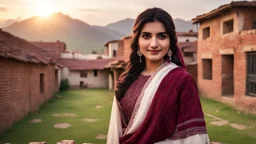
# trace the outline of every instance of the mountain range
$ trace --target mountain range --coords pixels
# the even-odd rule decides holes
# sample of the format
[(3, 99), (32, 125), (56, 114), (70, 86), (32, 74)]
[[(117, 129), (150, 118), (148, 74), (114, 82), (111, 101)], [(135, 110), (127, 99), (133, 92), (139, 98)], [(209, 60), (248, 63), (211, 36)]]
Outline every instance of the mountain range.
[[(96, 26), (90, 25), (80, 20), (72, 18), (59, 12), (60, 13), (55, 13), (46, 18), (43, 18), (39, 16), (35, 16), (19, 22), (11, 21), (13, 24), (3, 28), (2, 29), (11, 33), (12, 34), (25, 39), (29, 41), (43, 41), (47, 42), (60, 40), (65, 42), (68, 50), (73, 51), (78, 51), (84, 53), (92, 53), (92, 51), (103, 52), (104, 44), (111, 40), (119, 39), (123, 37), (131, 34), (133, 25), (135, 20), (130, 18), (129, 18), (109, 24), (105, 26)], [(187, 21), (180, 19), (173, 19), (176, 26), (176, 31), (183, 32), (187, 31), (192, 30), (196, 31), (196, 27), (192, 23), (191, 21)]]

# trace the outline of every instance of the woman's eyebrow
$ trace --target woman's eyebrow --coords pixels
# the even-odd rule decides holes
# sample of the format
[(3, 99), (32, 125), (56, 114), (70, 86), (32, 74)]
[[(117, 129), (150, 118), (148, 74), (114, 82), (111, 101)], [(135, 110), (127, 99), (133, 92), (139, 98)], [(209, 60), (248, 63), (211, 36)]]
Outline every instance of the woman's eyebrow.
[(140, 34), (152, 34), (149, 32), (143, 32)]
[[(167, 34), (167, 32), (160, 32), (156, 34), (160, 35), (163, 34)], [(149, 32), (141, 32), (141, 34), (152, 34)]]
[(167, 32), (160, 32), (156, 34), (160, 35), (163, 34), (167, 34)]

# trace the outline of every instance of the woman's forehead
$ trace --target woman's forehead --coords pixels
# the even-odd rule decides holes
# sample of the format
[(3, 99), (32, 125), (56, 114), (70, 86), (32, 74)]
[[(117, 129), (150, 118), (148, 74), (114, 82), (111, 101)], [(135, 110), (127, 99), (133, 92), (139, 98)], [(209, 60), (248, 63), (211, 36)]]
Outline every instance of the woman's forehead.
[(153, 33), (153, 34), (156, 33), (166, 32), (166, 30), (164, 24), (162, 24), (162, 23), (158, 21), (153, 21), (155, 22), (151, 22), (145, 23), (143, 27), (141, 32), (144, 33), (142, 32)]

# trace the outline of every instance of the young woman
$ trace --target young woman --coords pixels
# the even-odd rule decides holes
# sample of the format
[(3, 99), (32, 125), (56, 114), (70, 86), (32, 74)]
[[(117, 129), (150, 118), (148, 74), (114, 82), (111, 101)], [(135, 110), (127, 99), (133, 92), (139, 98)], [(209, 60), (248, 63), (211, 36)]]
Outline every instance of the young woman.
[(120, 76), (115, 93), (110, 120), (107, 143), (110, 144), (151, 144), (155, 143), (160, 144), (208, 144), (209, 140), (206, 129), (206, 126), (198, 94), (197, 88), (191, 76), (186, 72), (184, 62), (177, 44), (177, 40), (174, 23), (170, 15), (160, 8), (152, 8), (144, 11), (137, 18), (133, 30), (133, 36), (131, 45), (132, 51), (130, 55), (130, 60), (126, 72)]

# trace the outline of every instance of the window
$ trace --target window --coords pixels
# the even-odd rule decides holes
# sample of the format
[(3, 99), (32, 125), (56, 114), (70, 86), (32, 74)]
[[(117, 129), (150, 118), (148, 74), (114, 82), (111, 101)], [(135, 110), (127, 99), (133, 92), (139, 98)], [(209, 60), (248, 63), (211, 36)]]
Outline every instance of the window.
[(209, 37), (210, 37), (210, 27), (206, 27), (208, 28), (204, 28), (203, 31), (203, 39), (205, 39)]
[(96, 70), (94, 70), (94, 77), (97, 77), (98, 73), (98, 71)]
[(41, 73), (40, 76), (40, 92), (43, 93), (44, 93), (44, 74)]
[(253, 20), (252, 29), (256, 29), (256, 19), (254, 22)]
[(87, 76), (87, 72), (85, 71), (81, 71), (80, 73), (80, 77), (86, 78)]
[(228, 33), (233, 32), (233, 19), (226, 21), (223, 23), (223, 34), (224, 34)]
[(113, 50), (113, 57), (116, 57), (116, 50)]
[(82, 81), (80, 81), (79, 87), (82, 88), (84, 88), (84, 82)]
[(184, 56), (188, 57), (192, 57), (193, 55), (193, 53), (189, 52), (184, 52)]
[(55, 70), (55, 84), (57, 87), (58, 83), (58, 70)]
[(203, 73), (203, 79), (204, 79), (212, 80), (212, 59), (202, 59), (202, 63)]
[(253, 53), (247, 53), (247, 66), (246, 83), (246, 94), (250, 96), (256, 97), (256, 62), (255, 64), (256, 58), (256, 52), (251, 52)]

